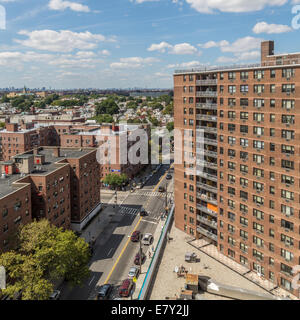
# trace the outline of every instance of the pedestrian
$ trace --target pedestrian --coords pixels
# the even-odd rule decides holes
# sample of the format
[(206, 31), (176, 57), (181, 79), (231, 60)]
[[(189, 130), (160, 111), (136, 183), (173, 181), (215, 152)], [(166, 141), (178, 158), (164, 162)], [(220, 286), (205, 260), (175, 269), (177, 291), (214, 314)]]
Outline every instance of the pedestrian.
[(149, 250), (148, 256), (149, 254), (149, 260), (151, 257), (151, 252)]
[(154, 246), (152, 246), (152, 252), (154, 252)]

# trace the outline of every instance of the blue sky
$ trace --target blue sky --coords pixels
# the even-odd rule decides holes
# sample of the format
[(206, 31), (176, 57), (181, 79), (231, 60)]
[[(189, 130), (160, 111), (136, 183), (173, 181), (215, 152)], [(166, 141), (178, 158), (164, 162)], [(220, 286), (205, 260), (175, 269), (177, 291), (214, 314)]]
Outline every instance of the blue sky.
[[(21, 87), (25, 85), (30, 87), (75, 88), (127, 88), (131, 87), (172, 88), (172, 75), (175, 69), (194, 67), (203, 65), (208, 66), (259, 62), (260, 40), (275, 40), (275, 53), (300, 52), (300, 30), (292, 26), (292, 19), (297, 15), (292, 13), (292, 8), (298, 6), (300, 15), (300, 0), (110, 0), (0, 0), (0, 3), (6, 11), (6, 27), (0, 31), (0, 87)], [(3, 18), (0, 22), (3, 28)]]

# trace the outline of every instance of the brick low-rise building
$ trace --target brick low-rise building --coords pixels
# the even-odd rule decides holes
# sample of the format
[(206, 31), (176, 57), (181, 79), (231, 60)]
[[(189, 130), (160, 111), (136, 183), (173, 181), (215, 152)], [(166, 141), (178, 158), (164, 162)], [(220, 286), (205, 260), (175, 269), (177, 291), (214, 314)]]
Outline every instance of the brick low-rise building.
[[(185, 150), (195, 162), (192, 166), (196, 170), (194, 175), (186, 174), (187, 163), (175, 166), (175, 202), (176, 206), (175, 223), (177, 227), (197, 238), (203, 237), (217, 246), (223, 254), (257, 272), (263, 277), (299, 296), (299, 291), (292, 288), (293, 273), (292, 268), (300, 263), (300, 221), (300, 67), (300, 53), (281, 55), (274, 55), (274, 41), (265, 41), (261, 47), (261, 63), (254, 65), (219, 67), (212, 69), (175, 71), (174, 82), (175, 128), (180, 129), (184, 137)], [(196, 139), (203, 134), (203, 151), (201, 141)]]

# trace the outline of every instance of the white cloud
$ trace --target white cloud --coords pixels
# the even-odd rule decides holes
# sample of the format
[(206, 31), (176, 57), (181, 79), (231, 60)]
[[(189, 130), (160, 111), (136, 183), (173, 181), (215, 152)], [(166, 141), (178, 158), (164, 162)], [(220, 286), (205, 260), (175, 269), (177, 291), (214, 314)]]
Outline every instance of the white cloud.
[(287, 3), (289, 0), (250, 0), (252, 1), (246, 0), (225, 0), (227, 1), (219, 0), (185, 0), (193, 8), (199, 12), (204, 13), (212, 13), (216, 11), (216, 10), (224, 12), (247, 12), (258, 11), (263, 9), (267, 6), (281, 6)]
[(63, 10), (69, 9), (73, 11), (80, 12), (90, 12), (90, 10), (88, 6), (80, 4), (80, 3), (68, 1), (60, 0), (50, 0), (48, 7), (52, 10), (65, 11)]
[(146, 65), (151, 65), (156, 62), (159, 62), (159, 60), (155, 58), (150, 57), (146, 58), (136, 57), (130, 57), (126, 58), (121, 58), (119, 62), (115, 62), (110, 64), (110, 67), (114, 69), (122, 69), (133, 68), (135, 69), (140, 68)]
[(8, 52), (0, 52), (0, 66), (4, 66), (12, 64), (16, 65), (17, 64), (19, 65), (25, 62), (42, 62), (40, 61), (46, 62), (52, 59), (53, 59), (53, 55), (49, 54), (42, 54), (30, 51), (26, 52), (10, 51), (6, 51)]
[(272, 34), (278, 34), (292, 31), (292, 28), (286, 25), (276, 24), (269, 24), (265, 22), (258, 22), (253, 28), (253, 32), (257, 34), (263, 33)]
[(246, 37), (237, 39), (236, 41), (230, 44), (228, 41), (227, 43), (223, 42), (220, 46), (222, 52), (234, 52), (232, 53), (244, 52), (257, 49), (260, 48), (263, 39), (248, 36)]
[[(178, 64), (171, 64), (167, 65), (167, 68), (172, 68), (170, 69), (179, 68), (191, 68), (203, 66), (204, 64), (197, 61), (189, 61), (191, 62), (186, 62)], [(210, 63), (206, 64), (207, 65)]]
[(29, 32), (25, 30), (19, 32), (20, 35), (23, 35), (29, 38), (24, 40), (16, 39), (14, 41), (28, 47), (36, 49), (57, 52), (70, 52), (76, 49), (81, 49), (89, 50), (95, 48), (99, 42), (108, 41), (113, 41), (112, 39), (108, 39), (104, 36), (100, 34), (93, 34), (87, 31), (85, 32), (78, 33), (67, 30), (56, 31), (52, 30), (38, 30)]
[(109, 51), (105, 49), (101, 51), (100, 50), (100, 54), (104, 56), (109, 56), (111, 54), (110, 51)]
[(168, 49), (168, 52), (172, 54), (183, 55), (199, 54), (198, 50), (195, 47), (188, 43), (179, 43), (181, 44), (172, 45), (166, 42), (162, 42), (158, 44), (151, 44), (151, 46), (146, 50), (151, 51), (157, 51), (162, 53), (166, 52), (166, 49)]
[(170, 44), (166, 42), (162, 42), (158, 44), (153, 44), (146, 50), (151, 51), (158, 51), (163, 53), (167, 50), (166, 49), (172, 48), (172, 44), (171, 46)]
[(260, 51), (250, 51), (248, 52), (239, 52), (235, 53), (234, 57), (232, 57), (222, 56), (217, 59), (217, 62), (222, 63), (234, 63), (242, 61), (247, 61), (251, 60), (252, 61), (256, 60), (260, 58)]
[(205, 49), (216, 47), (219, 47), (229, 45), (229, 42), (225, 40), (223, 40), (219, 42), (211, 41), (209, 41), (204, 44), (199, 44), (198, 46)]

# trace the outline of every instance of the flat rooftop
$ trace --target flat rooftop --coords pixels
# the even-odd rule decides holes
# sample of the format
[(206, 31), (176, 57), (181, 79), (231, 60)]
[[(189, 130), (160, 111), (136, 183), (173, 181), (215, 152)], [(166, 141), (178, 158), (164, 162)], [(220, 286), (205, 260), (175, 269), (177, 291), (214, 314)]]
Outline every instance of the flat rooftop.
[(19, 188), (12, 185), (14, 182), (22, 178), (20, 174), (14, 174), (14, 175), (3, 177), (0, 176), (0, 199), (15, 191), (19, 189)]

